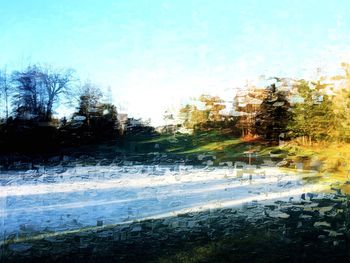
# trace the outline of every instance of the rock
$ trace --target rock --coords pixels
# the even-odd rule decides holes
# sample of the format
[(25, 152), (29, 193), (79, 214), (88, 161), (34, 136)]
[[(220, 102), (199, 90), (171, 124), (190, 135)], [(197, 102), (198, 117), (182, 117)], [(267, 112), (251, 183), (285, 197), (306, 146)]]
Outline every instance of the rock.
[(314, 170), (320, 171), (322, 166), (322, 162), (316, 157), (313, 157), (310, 163), (310, 167), (313, 171)]
[(286, 159), (283, 159), (283, 160), (277, 163), (276, 166), (279, 167), (288, 167), (290, 163), (290, 161)]
[(280, 218), (285, 219), (290, 217), (290, 215), (286, 213), (282, 213), (284, 212), (274, 210), (274, 211), (269, 212), (268, 215), (273, 218)]
[(342, 236), (345, 234), (341, 233), (331, 230), (323, 230), (329, 233), (328, 236), (331, 237), (335, 237)]
[(187, 223), (187, 227), (190, 228), (192, 228), (196, 226), (197, 224), (197, 222), (195, 221), (188, 221)]
[(103, 231), (101, 232), (100, 232), (96, 234), (98, 237), (105, 238), (111, 237), (113, 236), (113, 232), (111, 231)]
[(27, 243), (14, 243), (9, 245), (9, 249), (17, 252), (24, 252), (28, 250), (32, 247), (32, 245)]
[(48, 161), (51, 162), (60, 162), (60, 156), (56, 156), (49, 158)]
[(275, 107), (280, 107), (284, 105), (286, 103), (283, 101), (278, 101), (274, 102), (272, 106)]
[(141, 225), (137, 225), (133, 226), (133, 228), (131, 230), (131, 232), (140, 232), (142, 229)]
[(73, 120), (76, 121), (83, 121), (87, 118), (84, 116), (78, 115), (74, 117)]
[(314, 227), (331, 227), (331, 224), (327, 223), (329, 222), (322, 221), (318, 221), (320, 222), (315, 222), (314, 225)]
[(320, 215), (323, 216), (326, 214), (324, 213), (330, 212), (333, 208), (333, 206), (328, 206), (326, 207), (320, 207), (318, 211), (319, 211)]
[(207, 163), (208, 166), (211, 166), (215, 163), (211, 160), (208, 160)]
[(299, 218), (304, 219), (310, 219), (313, 217), (310, 215), (301, 214), (299, 217)]
[(306, 196), (309, 197), (310, 200), (314, 198), (315, 197), (317, 197), (317, 194), (311, 193), (307, 193)]
[(270, 159), (264, 159), (263, 162), (263, 166), (273, 166), (277, 163), (275, 162)]
[(128, 239), (128, 237), (126, 232), (122, 232), (119, 237), (120, 242), (121, 241), (124, 241)]
[(197, 157), (198, 160), (201, 161), (204, 159), (205, 155), (199, 154)]
[(64, 155), (62, 160), (65, 162), (68, 162), (73, 160), (73, 158), (68, 156)]
[(19, 161), (20, 162), (14, 162), (12, 166), (10, 166), (10, 169), (19, 170), (28, 170), (32, 169), (32, 163), (27, 162), (23, 162)]

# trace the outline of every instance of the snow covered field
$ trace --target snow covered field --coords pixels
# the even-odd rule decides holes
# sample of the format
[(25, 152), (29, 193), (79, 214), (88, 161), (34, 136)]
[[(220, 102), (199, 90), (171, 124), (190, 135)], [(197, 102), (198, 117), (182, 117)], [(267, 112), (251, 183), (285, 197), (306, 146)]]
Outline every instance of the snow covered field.
[(60, 167), (26, 171), (27, 172), (1, 172), (0, 177), (0, 240), (15, 236), (19, 233), (32, 233), (44, 231), (52, 231), (57, 232), (77, 229), (89, 226), (98, 226), (123, 223), (150, 218), (159, 218), (188, 212), (219, 208), (240, 206), (250, 202), (264, 202), (289, 199), (293, 197), (299, 199), (302, 193), (322, 191), (326, 186), (318, 184), (305, 184), (300, 175), (275, 168), (268, 167), (257, 169), (236, 170), (231, 167), (216, 168), (210, 167), (204, 168), (188, 166), (140, 166), (99, 166), (64, 168)]

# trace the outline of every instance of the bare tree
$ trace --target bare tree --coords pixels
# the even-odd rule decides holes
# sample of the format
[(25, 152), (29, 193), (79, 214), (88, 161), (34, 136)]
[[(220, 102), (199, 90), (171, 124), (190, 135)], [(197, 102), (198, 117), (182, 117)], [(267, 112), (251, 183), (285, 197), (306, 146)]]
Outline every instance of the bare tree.
[(43, 70), (41, 74), (42, 82), (46, 91), (47, 98), (46, 101), (46, 112), (45, 116), (47, 120), (50, 120), (52, 116), (54, 104), (59, 101), (60, 95), (64, 94), (66, 95), (70, 94), (70, 93), (74, 79), (74, 74), (75, 72), (71, 69), (56, 70), (48, 67)]
[(4, 101), (5, 107), (5, 115), (7, 121), (9, 117), (9, 102), (11, 95), (12, 89), (9, 78), (7, 73), (6, 68), (0, 71), (0, 94)]
[(35, 118), (46, 121), (51, 120), (55, 103), (59, 101), (61, 95), (65, 94), (69, 94), (73, 79), (74, 71), (69, 69), (65, 70), (54, 69), (50, 67), (43, 68), (39, 66), (30, 66), (25, 70), (20, 72), (18, 71), (13, 73), (12, 77), (13, 81), (16, 85), (15, 101), (17, 117), (25, 115), (30, 118)]

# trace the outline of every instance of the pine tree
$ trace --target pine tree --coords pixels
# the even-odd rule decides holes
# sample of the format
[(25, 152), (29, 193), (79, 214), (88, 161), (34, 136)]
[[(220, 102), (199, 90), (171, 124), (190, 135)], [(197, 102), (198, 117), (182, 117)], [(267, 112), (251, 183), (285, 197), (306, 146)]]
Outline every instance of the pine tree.
[(331, 133), (334, 129), (334, 116), (332, 100), (326, 94), (324, 90), (327, 85), (322, 85), (318, 82), (313, 84), (305, 81), (302, 81), (298, 88), (299, 95), (302, 99), (302, 101), (294, 105), (293, 109), (292, 120), (289, 126), (291, 137), (301, 138), (303, 144), (311, 144), (313, 141), (329, 139)]
[(277, 90), (276, 86), (273, 84), (268, 88), (267, 97), (263, 101), (258, 112), (256, 116), (255, 123), (255, 132), (267, 140), (277, 142), (281, 135), (286, 132), (288, 123), (291, 115), (289, 111), (290, 105), (288, 101), (284, 92)]

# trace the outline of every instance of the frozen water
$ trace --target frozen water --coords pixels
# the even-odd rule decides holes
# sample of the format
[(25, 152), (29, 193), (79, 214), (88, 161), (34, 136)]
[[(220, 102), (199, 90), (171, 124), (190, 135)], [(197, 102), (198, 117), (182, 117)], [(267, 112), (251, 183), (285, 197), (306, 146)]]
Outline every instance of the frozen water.
[(303, 193), (320, 191), (324, 186), (315, 184), (311, 185), (306, 185), (298, 174), (281, 170), (277, 168), (269, 168), (237, 170), (231, 167), (219, 168), (204, 168), (189, 166), (140, 166), (97, 166), (66, 168), (58, 167), (45, 169), (41, 172), (33, 170), (22, 172), (3, 172), (0, 176), (0, 220), (2, 229), (0, 233), (1, 240), (19, 233), (29, 234), (39, 231), (52, 231), (57, 232), (78, 229), (82, 227), (115, 224), (150, 218), (156, 218), (188, 212), (224, 207), (238, 206), (248, 202), (286, 199), (292, 196), (299, 196)]

